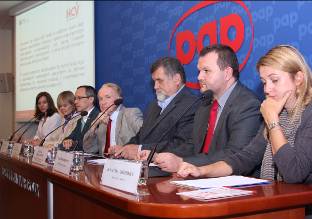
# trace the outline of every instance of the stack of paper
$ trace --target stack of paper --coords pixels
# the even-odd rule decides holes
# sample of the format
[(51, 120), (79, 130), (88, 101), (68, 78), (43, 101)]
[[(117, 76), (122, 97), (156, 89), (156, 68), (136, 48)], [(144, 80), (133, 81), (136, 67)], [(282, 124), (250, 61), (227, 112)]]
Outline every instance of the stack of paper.
[(95, 159), (93, 160), (88, 160), (87, 162), (91, 164), (100, 165), (105, 165), (107, 159)]
[(204, 201), (209, 201), (213, 200), (220, 199), (235, 197), (244, 196), (253, 194), (253, 191), (249, 191), (237, 189), (222, 187), (218, 187), (220, 188), (200, 189), (202, 190), (191, 191), (178, 193), (176, 194), (181, 195), (189, 197), (197, 200)]
[(266, 184), (271, 183), (267, 180), (259, 179), (241, 176), (237, 176), (233, 175), (233, 176), (220, 177), (216, 178), (209, 178), (203, 179), (189, 180), (175, 181), (171, 181), (171, 183), (181, 186), (183, 186), (201, 189), (207, 188), (220, 187), (234, 187), (245, 186), (262, 184)]
[[(105, 164), (107, 160), (108, 159), (91, 159), (86, 162), (92, 164), (93, 164), (97, 165), (95, 164), (100, 165), (105, 165)], [(153, 166), (157, 167), (157, 165), (153, 163), (150, 163), (149, 166)]]

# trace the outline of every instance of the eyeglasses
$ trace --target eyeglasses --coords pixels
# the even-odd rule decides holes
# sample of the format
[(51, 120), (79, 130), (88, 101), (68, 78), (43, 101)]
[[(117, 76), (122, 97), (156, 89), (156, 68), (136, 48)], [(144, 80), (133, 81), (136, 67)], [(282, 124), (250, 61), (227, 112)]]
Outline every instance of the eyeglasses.
[(84, 98), (89, 98), (91, 96), (76, 96), (75, 95), (74, 100), (80, 100)]

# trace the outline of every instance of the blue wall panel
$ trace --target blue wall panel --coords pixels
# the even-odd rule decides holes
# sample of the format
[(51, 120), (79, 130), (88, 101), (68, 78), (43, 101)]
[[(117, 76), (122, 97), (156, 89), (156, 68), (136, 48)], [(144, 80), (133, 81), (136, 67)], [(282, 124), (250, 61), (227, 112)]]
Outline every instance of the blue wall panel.
[[(222, 26), (228, 22), (227, 17), (232, 16), (239, 18), (243, 23), (244, 32), (234, 26), (228, 29), (227, 38), (234, 41), (243, 32), (243, 41), (238, 45), (237, 54), (241, 64), (247, 60), (241, 71), (240, 81), (251, 89), (261, 98), (263, 97), (262, 87), (256, 69), (257, 60), (276, 44), (290, 44), (296, 47), (303, 53), (310, 65), (312, 61), (312, 49), (311, 45), (312, 35), (312, 22), (311, 18), (312, 2), (298, 1), (265, 1), (223, 2), (175, 1), (95, 1), (96, 59), (96, 86), (97, 90), (104, 82), (116, 82), (123, 88), (126, 106), (137, 106), (144, 110), (146, 106), (154, 97), (149, 69), (151, 64), (159, 57), (168, 55), (177, 56), (176, 36), (183, 32), (190, 31), (194, 37), (196, 46), (199, 42), (198, 35), (205, 25), (216, 24), (216, 29), (210, 31), (216, 31), (217, 42), (221, 42), (224, 37), (221, 33)], [(189, 62), (184, 65), (187, 73), (187, 81), (196, 83), (198, 54), (196, 50)], [(191, 53), (192, 48), (190, 41), (186, 41), (182, 48), (185, 54)], [(201, 42), (205, 45), (209, 44), (212, 39), (206, 35)], [(251, 53), (248, 57), (249, 49)], [(170, 36), (172, 40), (170, 45)]]

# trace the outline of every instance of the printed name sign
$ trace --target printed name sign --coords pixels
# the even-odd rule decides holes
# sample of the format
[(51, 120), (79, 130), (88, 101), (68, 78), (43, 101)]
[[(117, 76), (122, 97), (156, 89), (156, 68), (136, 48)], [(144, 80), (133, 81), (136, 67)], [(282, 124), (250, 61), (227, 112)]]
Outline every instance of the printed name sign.
[(70, 174), (71, 167), (73, 163), (73, 160), (74, 154), (66, 152), (59, 150), (58, 149), (56, 156), (54, 165), (53, 169), (57, 171), (65, 174), (68, 175)]
[(14, 156), (18, 157), (20, 153), (22, 148), (22, 144), (20, 143), (15, 143), (12, 150), (12, 156)]
[(3, 141), (2, 144), (0, 152), (4, 153), (8, 153), (7, 152), (9, 141)]
[(107, 159), (105, 164), (104, 167), (101, 180), (101, 184), (107, 186), (114, 188), (131, 193), (136, 194), (138, 194), (138, 185), (141, 169), (142, 164), (143, 163), (130, 161), (122, 160)]
[(47, 157), (48, 152), (48, 148), (41, 147), (39, 146), (35, 146), (34, 149), (34, 154), (32, 160), (33, 163), (35, 163), (46, 166), (48, 164), (45, 161)]

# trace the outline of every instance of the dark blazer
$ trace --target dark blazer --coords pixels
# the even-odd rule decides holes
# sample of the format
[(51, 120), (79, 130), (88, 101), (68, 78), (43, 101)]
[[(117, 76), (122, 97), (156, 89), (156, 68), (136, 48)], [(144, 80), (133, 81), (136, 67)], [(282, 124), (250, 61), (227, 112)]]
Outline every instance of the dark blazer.
[(209, 114), (210, 114), (211, 102), (203, 102), (197, 111), (194, 120), (193, 138), (194, 150), (194, 155), (182, 158), (184, 161), (198, 166), (212, 163), (226, 156), (229, 156), (239, 151), (247, 145), (257, 133), (258, 130), (262, 121), (262, 117), (259, 110), (260, 106), (260, 102), (256, 96), (249, 90), (241, 84), (238, 81), (226, 102), (215, 129), (213, 137), (207, 154), (201, 153), (207, 130)]
[[(157, 152), (170, 152), (179, 156), (183, 156), (191, 154), (193, 150), (192, 145), (190, 145), (191, 139), (194, 115), (197, 108), (195, 104), (188, 112), (186, 112), (178, 122), (177, 119), (187, 107), (193, 104), (196, 98), (185, 86), (174, 98), (160, 115), (161, 109), (158, 105), (157, 101), (153, 101), (149, 106), (144, 116), (143, 125), (137, 135), (132, 138), (127, 144), (142, 144), (142, 150), (146, 149), (151, 150), (155, 144), (156, 144), (161, 140), (157, 148)], [(169, 129), (172, 129), (160, 140), (161, 136)]]
[(71, 147), (70, 150), (79, 150), (79, 151), (83, 150), (83, 139), (85, 134), (89, 129), (90, 126), (93, 121), (97, 116), (99, 114), (99, 110), (95, 107), (94, 108), (90, 113), (84, 126), (82, 132), (81, 129), (81, 117), (77, 122), (77, 124), (75, 128), (69, 136), (64, 139), (71, 139), (75, 141), (78, 141), (78, 143), (76, 147)]
[[(284, 144), (273, 156), (273, 161), (282, 177), (284, 182), (289, 183), (312, 183), (312, 118), (312, 103), (310, 103), (304, 111), (301, 117), (301, 123), (296, 131), (294, 144), (293, 146), (288, 143)], [(264, 137), (263, 133), (264, 125), (263, 125), (254, 139), (242, 151), (223, 160), (231, 166), (235, 175), (249, 175), (251, 171), (260, 166), (266, 149), (267, 141)]]

